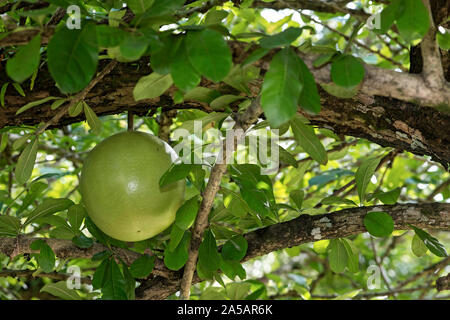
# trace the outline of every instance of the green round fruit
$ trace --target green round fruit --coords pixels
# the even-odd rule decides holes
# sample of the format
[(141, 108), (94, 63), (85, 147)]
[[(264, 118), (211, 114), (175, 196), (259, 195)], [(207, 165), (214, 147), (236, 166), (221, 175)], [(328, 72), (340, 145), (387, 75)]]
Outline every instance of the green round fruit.
[(155, 136), (141, 132), (124, 132), (112, 136), (99, 143), (89, 154), (83, 165), (80, 181), (80, 190), (88, 215), (96, 225), (106, 234), (116, 239), (124, 241), (138, 241), (150, 238), (163, 231), (174, 222), (176, 213), (183, 201), (184, 193), (184, 182), (180, 181), (161, 188), (159, 186), (159, 180), (172, 164), (176, 154), (170, 146)]

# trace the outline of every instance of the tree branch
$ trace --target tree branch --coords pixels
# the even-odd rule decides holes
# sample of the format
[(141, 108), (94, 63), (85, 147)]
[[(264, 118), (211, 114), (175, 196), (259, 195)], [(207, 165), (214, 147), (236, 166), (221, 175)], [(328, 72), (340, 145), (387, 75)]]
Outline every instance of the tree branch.
[[(404, 204), (362, 207), (341, 210), (329, 214), (315, 215), (302, 215), (295, 219), (253, 231), (244, 235), (248, 243), (247, 254), (243, 261), (264, 255), (274, 251), (299, 245), (305, 243), (317, 241), (316, 233), (312, 234), (313, 229), (319, 228), (321, 240), (346, 237), (366, 232), (363, 221), (365, 214), (372, 211), (383, 211), (389, 213), (393, 219), (396, 230), (408, 230), (410, 224), (420, 228), (440, 230), (450, 230), (450, 204), (432, 203), (424, 204)], [(170, 271), (167, 278), (157, 277), (143, 282), (137, 290), (136, 294), (139, 299), (164, 299), (178, 290), (181, 281), (182, 273)], [(202, 280), (195, 274), (192, 283), (196, 283)]]

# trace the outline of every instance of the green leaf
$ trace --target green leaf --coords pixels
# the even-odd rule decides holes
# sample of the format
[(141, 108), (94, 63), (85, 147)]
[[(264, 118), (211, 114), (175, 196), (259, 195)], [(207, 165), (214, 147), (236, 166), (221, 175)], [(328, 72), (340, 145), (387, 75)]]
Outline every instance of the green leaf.
[(220, 109), (230, 105), (232, 103), (240, 100), (245, 99), (245, 97), (233, 95), (223, 95), (215, 99), (210, 103), (210, 107), (213, 109)]
[(127, 4), (130, 9), (132, 10), (135, 15), (140, 14), (145, 12), (154, 4), (154, 0), (127, 0)]
[(47, 198), (35, 209), (31, 213), (27, 215), (27, 218), (23, 226), (25, 226), (33, 222), (37, 219), (68, 209), (73, 203), (70, 199), (58, 198)]
[(24, 97), (26, 96), (24, 91), (20, 84), (18, 83), (14, 83), (12, 84), (15, 89), (20, 95)]
[(439, 242), (440, 241), (425, 231), (411, 225), (412, 229), (414, 230), (416, 235), (421, 239), (429, 250), (434, 254), (439, 257), (447, 257), (448, 255), (444, 246)]
[(420, 257), (426, 254), (428, 250), (428, 249), (424, 242), (420, 238), (417, 234), (415, 234), (412, 240), (411, 245), (411, 249), (414, 255), (415, 255), (418, 257)]
[(198, 165), (180, 163), (182, 164), (173, 164), (161, 177), (159, 182), (160, 188), (161, 188), (167, 185), (186, 178), (193, 167)]
[(380, 29), (374, 29), (375, 32), (380, 33), (385, 33), (390, 29), (394, 22), (396, 20), (401, 16), (405, 8), (405, 1), (403, 0), (394, 0), (389, 3), (389, 5), (384, 8), (380, 15)]
[(350, 272), (355, 273), (359, 272), (359, 254), (358, 250), (351, 240), (350, 242), (350, 240), (343, 238), (339, 239), (341, 240), (345, 247), (347, 253), (348, 259), (348, 261), (347, 266)]
[(58, 281), (60, 282), (53, 283), (49, 283), (43, 286), (40, 292), (46, 292), (51, 294), (57, 297), (61, 298), (65, 300), (80, 300), (81, 298), (78, 293), (75, 289), (68, 289), (66, 281)]
[(154, 4), (150, 7), (150, 9), (145, 12), (142, 16), (143, 19), (154, 18), (154, 17), (163, 16), (169, 14), (173, 14), (176, 10), (180, 9), (186, 0), (154, 0)]
[(22, 185), (26, 183), (30, 179), (34, 166), (36, 160), (38, 144), (38, 138), (36, 137), (26, 146), (19, 157), (15, 170), (15, 176), (17, 181)]
[(232, 280), (234, 280), (237, 275), (240, 279), (243, 280), (246, 278), (246, 272), (239, 261), (231, 260), (227, 260), (221, 259), (220, 264), (220, 269), (226, 276)]
[(190, 241), (190, 236), (191, 236), (190, 232), (185, 232), (182, 239), (176, 248), (172, 252), (167, 246), (164, 252), (164, 263), (168, 269), (176, 271), (182, 268), (185, 264), (188, 258), (188, 249)]
[(105, 25), (98, 25), (96, 28), (97, 36), (97, 40), (99, 47), (110, 48), (118, 46), (124, 41), (128, 34), (124, 31), (118, 28)]
[(105, 281), (105, 278), (106, 270), (109, 264), (109, 259), (104, 259), (101, 263), (96, 269), (94, 273), (92, 281), (92, 285), (94, 290), (102, 288)]
[(289, 48), (285, 48), (276, 54), (271, 61), (269, 69), (265, 75), (261, 93), (261, 105), (268, 120), (272, 127), (278, 127), (292, 118), (296, 114), (298, 101), (303, 87), (298, 76), (301, 72), (301, 66), (298, 58), (294, 51)]
[(9, 82), (7, 82), (3, 84), (0, 91), (0, 102), (2, 107), (5, 107), (5, 95), (7, 88), (9, 84)]
[(67, 214), (68, 219), (71, 226), (74, 231), (78, 231), (80, 229), (82, 222), (87, 215), (85, 210), (82, 204), (77, 204), (70, 207)]
[(259, 48), (255, 50), (243, 61), (242, 65), (243, 67), (253, 63), (259, 60), (264, 57), (268, 52), (269, 54), (270, 49), (263, 48)]
[(226, 77), (230, 70), (232, 65), (232, 61), (231, 52), (226, 42), (221, 34), (215, 30), (207, 29), (200, 31), (192, 31), (188, 33), (186, 46), (189, 59), (196, 70), (207, 78), (215, 82), (219, 82)]
[(124, 277), (121, 271), (114, 258), (109, 259), (104, 261), (109, 261), (106, 267), (105, 271), (103, 284), (102, 289), (102, 300), (127, 300), (128, 298), (126, 291), (126, 285)]
[(9, 216), (3, 215), (1, 216), (0, 217), (0, 235), (5, 236), (9, 236), (13, 237), (18, 235), (20, 231), (21, 225), (20, 219), (16, 217), (12, 216)]
[(368, 212), (364, 218), (364, 224), (368, 232), (372, 235), (376, 237), (386, 237), (390, 235), (394, 229), (394, 222), (392, 218), (388, 213), (384, 212)]
[(300, 118), (296, 117), (290, 121), (291, 128), (293, 132), (296, 142), (301, 146), (304, 151), (310, 155), (312, 159), (323, 165), (325, 165), (328, 161), (328, 159), (326, 151), (318, 137), (315, 134), (313, 129), (304, 124)]
[(177, 226), (176, 224), (173, 224), (171, 230), (170, 236), (170, 240), (168, 246), (169, 251), (173, 252), (176, 249), (180, 242), (183, 238), (185, 231)]
[(76, 103), (69, 106), (68, 113), (70, 117), (75, 117), (79, 115), (83, 110), (83, 101), (80, 101)]
[(198, 209), (199, 209), (198, 196), (195, 196), (185, 202), (178, 210), (176, 214), (175, 224), (182, 230), (186, 230), (190, 228), (194, 222), (197, 215)]
[(98, 135), (101, 133), (102, 129), (102, 123), (93, 110), (83, 101), (82, 103), (86, 119), (90, 127), (94, 133)]
[(154, 72), (149, 75), (140, 78), (133, 90), (133, 94), (135, 101), (139, 101), (139, 100), (155, 98), (161, 96), (166, 90), (170, 88), (173, 83), (172, 78), (170, 74), (166, 75), (161, 75)]
[(205, 17), (205, 22), (204, 20), (205, 25), (209, 25), (220, 24), (222, 20), (226, 18), (228, 16), (228, 12), (223, 10), (217, 10), (211, 9), (213, 10), (209, 10)]
[(6, 69), (8, 76), (16, 82), (21, 83), (32, 75), (39, 66), (40, 56), (41, 37), (39, 33), (38, 35), (31, 39), (29, 43), (19, 48), (13, 57), (7, 60)]
[(87, 237), (83, 234), (81, 234), (81, 235), (73, 237), (72, 240), (73, 243), (78, 247), (84, 249), (89, 248), (93, 245), (94, 241), (90, 238)]
[(406, 41), (411, 42), (417, 39), (422, 39), (427, 32), (430, 26), (430, 22), (429, 15), (428, 11), (422, 1), (423, 0), (404, 0), (403, 2), (404, 8), (403, 12), (397, 20), (396, 24), (398, 28), (400, 34)]
[(338, 58), (334, 60), (331, 66), (331, 77), (333, 82), (338, 85), (346, 88), (353, 87), (360, 83), (363, 79), (365, 74), (364, 68), (360, 60), (350, 55), (343, 55)]
[(289, 45), (297, 39), (302, 33), (302, 28), (301, 28), (290, 27), (285, 30), (275, 35), (274, 35), (260, 39), (259, 43), (262, 48), (267, 48), (269, 49), (284, 46)]
[(56, 110), (58, 108), (68, 100), (65, 99), (57, 99), (57, 100), (53, 102), (51, 106), (51, 110)]
[(304, 197), (304, 191), (302, 190), (294, 190), (290, 192), (289, 196), (290, 198), (297, 208), (299, 211), (302, 207), (302, 205)]
[(343, 272), (348, 263), (348, 254), (345, 246), (341, 239), (331, 239), (328, 249), (329, 251), (328, 255), (330, 267), (333, 272), (338, 273)]
[(132, 276), (135, 278), (144, 278), (148, 277), (153, 270), (155, 262), (156, 257), (145, 254), (140, 257), (134, 261), (130, 267), (130, 271)]
[(89, 23), (83, 23), (82, 29), (75, 29), (61, 28), (54, 34), (49, 43), (47, 48), (48, 66), (51, 75), (63, 93), (74, 93), (79, 91), (86, 87), (93, 77), (96, 71), (98, 60), (98, 55), (97, 38), (95, 26)]
[(244, 282), (239, 283), (235, 282), (236, 283), (231, 283), (227, 284), (226, 289), (226, 293), (229, 299), (234, 300), (243, 300), (249, 293), (251, 285), (250, 283)]
[(444, 33), (438, 32), (437, 31), (436, 37), (439, 45), (441, 49), (446, 50), (450, 50), (450, 30), (444, 28)]
[(220, 257), (219, 253), (217, 249), (217, 245), (214, 236), (210, 230), (207, 230), (204, 235), (203, 240), (199, 248), (198, 259), (198, 263), (207, 271), (215, 272), (220, 266)]
[(55, 266), (55, 255), (51, 247), (43, 240), (39, 239), (30, 244), (30, 248), (33, 250), (39, 250), (40, 252), (36, 256), (37, 261), (40, 267), (44, 272), (48, 273), (52, 271), (54, 271), (53, 270)]
[(366, 191), (372, 177), (381, 159), (379, 156), (374, 158), (370, 158), (363, 161), (357, 170), (355, 174), (356, 185), (358, 194), (359, 195), (360, 203), (363, 204), (365, 200), (366, 195)]
[(138, 35), (131, 33), (133, 34), (128, 34), (125, 38), (121, 43), (119, 48), (122, 59), (126, 60), (127, 62), (136, 61), (144, 55), (147, 49), (148, 45), (148, 41), (144, 35)]
[(380, 191), (375, 193), (373, 196), (378, 199), (384, 204), (394, 204), (396, 203), (401, 192), (401, 188), (396, 188), (392, 190), (387, 192), (382, 192)]
[(189, 60), (188, 56), (186, 42), (184, 38), (181, 44), (176, 53), (176, 59), (174, 59), (170, 65), (170, 72), (172, 76), (174, 82), (177, 87), (183, 91), (188, 91), (193, 89), (199, 84), (201, 79), (200, 75), (194, 68)]
[(226, 242), (222, 248), (222, 255), (223, 259), (228, 260), (234, 260), (238, 261), (242, 260), (245, 256), (247, 251), (248, 245), (247, 241), (242, 235), (238, 235), (233, 237)]
[(300, 81), (303, 87), (298, 102), (301, 107), (305, 110), (314, 113), (320, 112), (321, 108), (320, 98), (317, 87), (314, 77), (306, 65), (300, 57), (298, 57), (300, 67), (300, 71), (299, 75)]

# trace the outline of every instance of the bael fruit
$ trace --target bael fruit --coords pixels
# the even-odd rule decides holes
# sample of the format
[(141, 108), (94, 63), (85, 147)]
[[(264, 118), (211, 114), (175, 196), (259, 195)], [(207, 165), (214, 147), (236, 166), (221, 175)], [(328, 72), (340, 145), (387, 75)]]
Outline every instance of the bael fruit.
[(99, 143), (89, 154), (82, 167), (80, 182), (80, 189), (84, 205), (90, 218), (104, 233), (116, 239), (124, 241), (140, 241), (154, 236), (169, 227), (174, 221), (177, 210), (183, 202), (184, 192), (184, 181), (177, 181), (160, 189), (159, 184), (160, 177), (168, 170), (177, 155), (170, 146), (155, 136), (141, 132), (124, 132), (112, 136)]

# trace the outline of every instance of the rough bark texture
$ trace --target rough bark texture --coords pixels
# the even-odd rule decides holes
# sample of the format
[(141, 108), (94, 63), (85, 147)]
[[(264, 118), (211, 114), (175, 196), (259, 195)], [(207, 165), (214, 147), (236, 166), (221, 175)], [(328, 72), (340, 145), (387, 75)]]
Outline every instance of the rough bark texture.
[(438, 291), (449, 290), (450, 290), (450, 274), (446, 275), (448, 276), (440, 277), (436, 282), (436, 287)]
[[(398, 205), (351, 208), (329, 214), (311, 216), (303, 215), (290, 221), (274, 225), (251, 232), (245, 235), (248, 242), (248, 250), (244, 261), (282, 249), (321, 239), (328, 239), (345, 237), (361, 233), (366, 231), (363, 222), (364, 217), (367, 212), (376, 211), (388, 212), (393, 218), (395, 225), (395, 229), (404, 230), (409, 229), (409, 224), (425, 229), (450, 230), (450, 204), (430, 203), (428, 204), (406, 204)], [(156, 277), (141, 284), (136, 293), (139, 299), (164, 299), (178, 290), (181, 279), (182, 272), (169, 272), (170, 276), (166, 278)], [(196, 274), (193, 279), (193, 283), (201, 282)]]
[[(436, 109), (423, 107), (396, 99), (361, 93), (350, 99), (337, 98), (321, 90), (320, 92), (323, 109), (318, 115), (303, 114), (316, 125), (332, 129), (338, 133), (364, 138), (384, 146), (389, 146), (421, 155), (427, 155), (446, 166), (450, 159), (450, 115), (440, 113)], [(186, 101), (182, 104), (175, 105), (171, 97), (174, 87), (163, 96), (153, 99), (134, 101), (132, 93), (135, 84), (140, 77), (151, 72), (147, 59), (142, 59), (136, 64), (120, 64), (87, 94), (86, 101), (98, 115), (115, 114), (130, 110), (139, 116), (145, 115), (150, 109), (160, 107), (164, 110), (191, 108), (198, 108), (207, 112), (212, 111), (207, 105), (193, 101)], [(6, 108), (0, 108), (0, 128), (7, 126), (34, 125), (52, 118), (58, 112), (50, 109), (48, 104), (38, 106), (18, 115), (15, 114), (19, 108), (29, 102), (49, 96), (60, 96), (49, 74), (44, 69), (39, 73), (35, 89), (22, 98), (12, 86), (8, 87), (5, 98)], [(237, 63), (247, 56), (242, 45), (233, 43), (233, 54)], [(63, 116), (56, 127), (84, 120), (84, 114), (75, 117)], [(327, 70), (319, 69), (314, 73), (318, 82), (326, 81), (330, 78)], [(230, 88), (203, 81), (202, 86), (218, 89), (225, 93), (233, 92)], [(263, 73), (268, 69), (269, 56), (259, 63)], [(252, 92), (258, 92), (261, 82), (253, 83)], [(7, 81), (5, 73), (0, 71), (0, 81)]]

